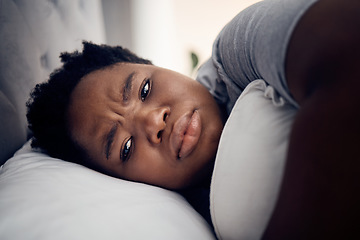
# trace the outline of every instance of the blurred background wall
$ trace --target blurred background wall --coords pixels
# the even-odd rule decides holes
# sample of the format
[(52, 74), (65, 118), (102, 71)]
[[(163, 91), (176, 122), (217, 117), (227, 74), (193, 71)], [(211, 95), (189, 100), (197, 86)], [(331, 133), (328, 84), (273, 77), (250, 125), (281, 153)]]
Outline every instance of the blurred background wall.
[(178, 71), (187, 75), (192, 75), (191, 51), (198, 56), (200, 64), (210, 57), (211, 53), (212, 44), (215, 38), (224, 25), (228, 22), (239, 12), (243, 9), (260, 0), (146, 0), (102, 0), (105, 21), (107, 42), (112, 45), (121, 45), (130, 49), (142, 57), (150, 59), (156, 65)]

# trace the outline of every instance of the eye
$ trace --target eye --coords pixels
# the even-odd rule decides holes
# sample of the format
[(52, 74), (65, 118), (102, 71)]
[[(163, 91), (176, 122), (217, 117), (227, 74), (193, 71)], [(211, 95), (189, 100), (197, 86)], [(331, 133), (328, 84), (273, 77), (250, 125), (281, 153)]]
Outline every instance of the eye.
[(147, 78), (144, 82), (140, 91), (140, 97), (141, 101), (145, 101), (149, 94), (151, 85), (150, 84), (150, 80), (148, 79)]
[(132, 145), (132, 138), (129, 138), (125, 143), (123, 147), (120, 155), (120, 159), (124, 162), (126, 162), (129, 158), (131, 153)]

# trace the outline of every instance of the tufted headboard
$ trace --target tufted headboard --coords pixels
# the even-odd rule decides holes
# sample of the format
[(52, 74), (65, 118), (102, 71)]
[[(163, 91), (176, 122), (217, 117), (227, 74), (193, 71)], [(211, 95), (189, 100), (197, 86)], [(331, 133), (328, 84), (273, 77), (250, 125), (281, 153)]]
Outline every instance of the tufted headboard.
[(98, 43), (105, 43), (105, 32), (101, 1), (100, 0), (0, 0), (0, 117), (0, 166), (30, 137), (27, 127), (25, 103), (29, 97), (29, 93), (36, 83), (46, 80), (51, 72), (60, 65), (59, 54), (64, 51), (72, 51), (81, 47), (82, 40), (88, 40)]

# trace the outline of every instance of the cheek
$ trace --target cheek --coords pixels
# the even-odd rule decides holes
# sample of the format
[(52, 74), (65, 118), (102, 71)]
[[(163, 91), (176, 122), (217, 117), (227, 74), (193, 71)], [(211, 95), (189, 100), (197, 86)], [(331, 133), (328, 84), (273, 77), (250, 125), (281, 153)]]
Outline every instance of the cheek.
[(174, 80), (163, 81), (165, 82), (161, 83), (162, 89), (161, 94), (166, 94), (169, 96), (178, 98), (182, 98), (185, 96), (193, 96), (197, 94), (200, 89), (199, 86), (195, 80), (187, 79), (172, 79)]
[(126, 177), (130, 180), (148, 183), (153, 183), (156, 179), (160, 179), (163, 175), (171, 169), (166, 160), (159, 151), (156, 150), (143, 148), (141, 149), (138, 148), (136, 153), (133, 156), (126, 164)]

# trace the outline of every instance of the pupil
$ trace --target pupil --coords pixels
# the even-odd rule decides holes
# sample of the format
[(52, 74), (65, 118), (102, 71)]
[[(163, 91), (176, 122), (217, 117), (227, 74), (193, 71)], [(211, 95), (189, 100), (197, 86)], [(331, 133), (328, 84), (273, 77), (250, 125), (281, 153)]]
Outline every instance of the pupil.
[(148, 83), (146, 83), (143, 89), (142, 93), (142, 97), (145, 98), (147, 94), (148, 88)]
[(127, 155), (129, 151), (131, 144), (131, 140), (129, 140), (126, 144), (125, 146), (124, 153), (125, 154)]

